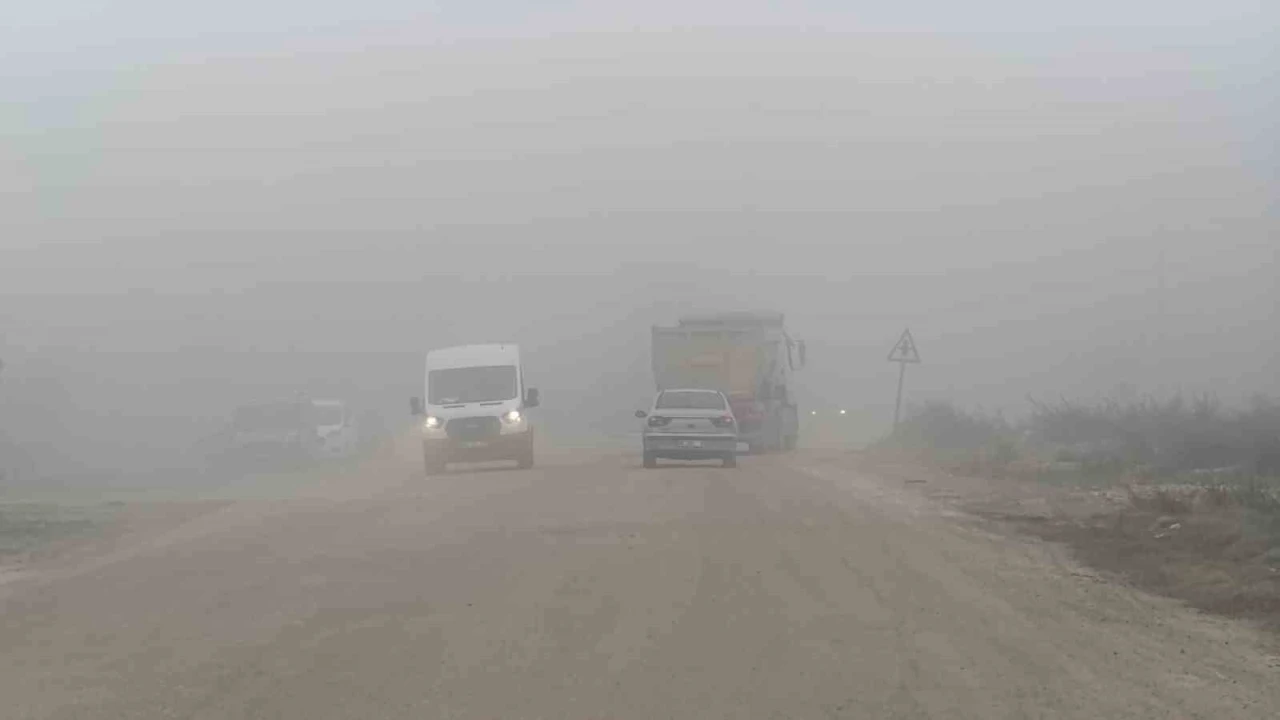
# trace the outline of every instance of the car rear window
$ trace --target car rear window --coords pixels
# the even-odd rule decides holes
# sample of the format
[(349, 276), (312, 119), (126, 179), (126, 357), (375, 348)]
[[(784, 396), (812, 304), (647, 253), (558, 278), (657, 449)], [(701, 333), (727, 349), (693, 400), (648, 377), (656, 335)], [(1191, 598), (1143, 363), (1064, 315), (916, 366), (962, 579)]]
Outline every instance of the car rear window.
[(659, 397), (656, 404), (656, 409), (707, 409), (712, 410), (725, 409), (725, 403), (723, 397), (718, 392), (696, 391), (668, 391), (662, 393)]

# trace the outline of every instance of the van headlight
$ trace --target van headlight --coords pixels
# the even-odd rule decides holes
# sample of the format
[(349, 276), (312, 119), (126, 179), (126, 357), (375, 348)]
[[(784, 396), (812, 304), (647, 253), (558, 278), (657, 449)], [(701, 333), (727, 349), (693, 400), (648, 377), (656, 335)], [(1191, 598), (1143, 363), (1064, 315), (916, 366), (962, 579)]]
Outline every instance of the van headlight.
[(512, 425), (519, 423), (521, 421), (522, 417), (521, 413), (517, 410), (511, 410), (502, 416), (503, 421), (507, 424)]
[(431, 430), (440, 428), (442, 424), (440, 418), (433, 416), (428, 416), (424, 422), (424, 429)]

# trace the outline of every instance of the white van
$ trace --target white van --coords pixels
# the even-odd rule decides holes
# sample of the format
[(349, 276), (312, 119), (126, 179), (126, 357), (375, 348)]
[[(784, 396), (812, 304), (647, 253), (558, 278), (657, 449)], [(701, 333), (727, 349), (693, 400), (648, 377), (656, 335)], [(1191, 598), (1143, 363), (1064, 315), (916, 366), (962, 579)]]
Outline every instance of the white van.
[(425, 399), (412, 398), (411, 409), (414, 414), (423, 417), (422, 429), (424, 460), (428, 474), (443, 471), (448, 463), (499, 460), (513, 460), (522, 468), (532, 467), (534, 460), (534, 430), (526, 411), (539, 405), (539, 391), (525, 386), (519, 348), (511, 344), (454, 346), (429, 352), (426, 358)]

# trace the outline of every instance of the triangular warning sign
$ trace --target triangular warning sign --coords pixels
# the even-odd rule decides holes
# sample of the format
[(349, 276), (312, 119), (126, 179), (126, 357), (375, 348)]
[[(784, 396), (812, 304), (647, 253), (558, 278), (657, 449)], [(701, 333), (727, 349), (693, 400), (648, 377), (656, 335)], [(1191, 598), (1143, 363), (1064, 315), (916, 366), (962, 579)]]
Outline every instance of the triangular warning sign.
[(901, 336), (889, 354), (887, 359), (890, 361), (908, 363), (917, 363), (921, 362), (917, 348), (909, 329), (905, 329)]

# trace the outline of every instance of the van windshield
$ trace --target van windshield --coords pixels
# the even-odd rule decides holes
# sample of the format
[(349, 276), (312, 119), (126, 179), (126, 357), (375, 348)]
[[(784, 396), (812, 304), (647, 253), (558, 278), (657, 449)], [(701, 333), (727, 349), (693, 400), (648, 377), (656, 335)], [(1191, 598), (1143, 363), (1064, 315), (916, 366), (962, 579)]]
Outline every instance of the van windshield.
[(479, 366), (474, 367), (431, 370), (428, 374), (428, 403), (434, 405), (502, 401), (517, 397), (517, 372), (515, 366)]

